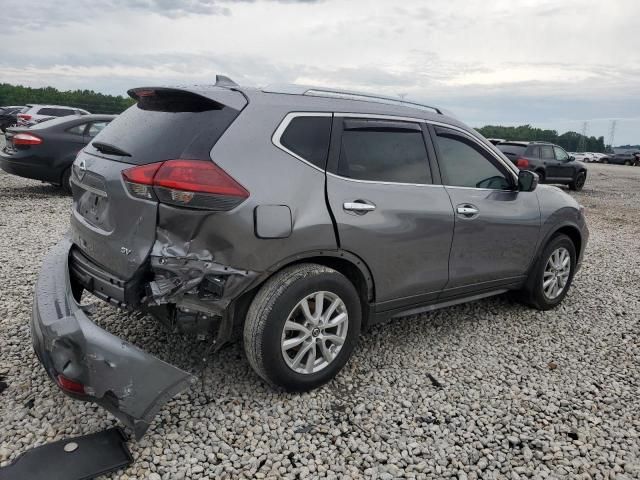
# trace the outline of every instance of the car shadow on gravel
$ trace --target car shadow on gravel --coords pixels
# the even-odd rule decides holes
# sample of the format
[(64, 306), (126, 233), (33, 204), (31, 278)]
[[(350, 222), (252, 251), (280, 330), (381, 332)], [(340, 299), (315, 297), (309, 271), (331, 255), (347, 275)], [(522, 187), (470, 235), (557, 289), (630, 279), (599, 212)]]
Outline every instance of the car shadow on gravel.
[(44, 196), (57, 197), (71, 197), (63, 190), (58, 186), (50, 184), (44, 183), (42, 184), (23, 185), (10, 187), (4, 187), (0, 189), (3, 193), (4, 196), (31, 197), (40, 197)]

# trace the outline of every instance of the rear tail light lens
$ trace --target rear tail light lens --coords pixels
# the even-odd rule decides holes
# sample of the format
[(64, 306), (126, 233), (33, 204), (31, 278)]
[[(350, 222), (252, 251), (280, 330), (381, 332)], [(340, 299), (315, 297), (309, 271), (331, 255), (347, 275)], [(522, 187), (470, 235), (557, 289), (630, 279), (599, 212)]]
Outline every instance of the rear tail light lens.
[(529, 162), (527, 159), (523, 158), (520, 158), (516, 160), (516, 166), (521, 169), (528, 168), (529, 166)]
[(230, 210), (249, 197), (249, 192), (222, 169), (211, 161), (195, 160), (170, 160), (131, 168), (121, 172), (130, 193), (138, 198), (151, 199), (156, 198), (162, 202), (180, 206), (213, 210)]
[(23, 120), (29, 120), (33, 117), (29, 114), (18, 114), (17, 117)]
[(73, 380), (69, 379), (61, 374), (58, 374), (56, 378), (58, 385), (64, 390), (71, 393), (80, 394), (85, 394), (85, 390), (84, 385), (80, 383)]
[(14, 145), (38, 145), (43, 143), (42, 139), (34, 135), (25, 133), (20, 133), (13, 136), (12, 141)]

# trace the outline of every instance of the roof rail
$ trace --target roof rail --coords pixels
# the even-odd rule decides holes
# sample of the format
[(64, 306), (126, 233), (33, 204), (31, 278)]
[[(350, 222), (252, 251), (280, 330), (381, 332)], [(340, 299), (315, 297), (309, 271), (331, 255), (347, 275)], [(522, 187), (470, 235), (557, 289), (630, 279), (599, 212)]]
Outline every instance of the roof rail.
[(396, 98), (392, 97), (355, 92), (317, 88), (311, 88), (303, 92), (304, 95), (344, 99), (348, 100), (365, 101), (394, 105), (407, 106), (420, 109), (424, 109), (434, 111), (439, 114), (443, 114), (442, 110), (436, 107)]

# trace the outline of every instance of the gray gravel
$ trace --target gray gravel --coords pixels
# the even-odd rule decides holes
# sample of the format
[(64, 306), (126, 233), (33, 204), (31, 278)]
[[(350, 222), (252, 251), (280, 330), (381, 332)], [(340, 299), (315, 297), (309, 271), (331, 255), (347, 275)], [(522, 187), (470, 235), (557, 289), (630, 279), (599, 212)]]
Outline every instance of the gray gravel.
[[(406, 319), (375, 328), (363, 336), (355, 356), (338, 378), (319, 390), (305, 394), (281, 394), (267, 387), (250, 369), (239, 344), (217, 353), (207, 371), (205, 390), (199, 385), (166, 405), (143, 440), (130, 446), (136, 462), (127, 470), (108, 477), (123, 479), (326, 477), (331, 478), (564, 478), (623, 479), (640, 478), (640, 371), (640, 260), (638, 249), (640, 230), (640, 168), (593, 165), (585, 190), (575, 196), (586, 206), (592, 235), (584, 266), (563, 305), (552, 312), (538, 313), (500, 297)], [(90, 433), (115, 424), (115, 419), (98, 407), (69, 400), (49, 382), (31, 350), (28, 325), (33, 287), (43, 255), (67, 229), (70, 201), (54, 187), (0, 173), (0, 282), (0, 374), (9, 387), (0, 395), (0, 465), (4, 465), (27, 448), (67, 436)], [(102, 326), (184, 368), (197, 369), (192, 337), (173, 338), (151, 321), (128, 316), (98, 302), (97, 318)]]

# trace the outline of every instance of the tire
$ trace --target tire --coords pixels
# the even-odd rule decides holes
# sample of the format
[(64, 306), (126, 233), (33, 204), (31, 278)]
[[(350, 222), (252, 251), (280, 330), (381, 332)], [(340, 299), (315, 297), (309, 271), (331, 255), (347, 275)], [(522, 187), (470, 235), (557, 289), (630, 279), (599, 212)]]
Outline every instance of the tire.
[[(290, 391), (305, 391), (313, 389), (331, 380), (345, 365), (356, 346), (360, 332), (362, 315), (359, 295), (355, 287), (347, 278), (337, 271), (321, 265), (308, 263), (291, 266), (277, 273), (262, 286), (250, 305), (244, 325), (244, 349), (250, 365), (258, 375), (271, 385)], [(346, 312), (346, 319), (340, 322), (340, 326), (332, 327), (309, 321), (310, 317), (303, 311), (306, 302), (308, 315), (316, 316), (315, 306), (322, 292), (323, 313), (327, 312), (337, 299), (342, 302), (328, 318), (336, 320)], [(296, 328), (285, 332), (285, 323), (303, 325), (306, 330)], [(341, 337), (343, 342), (341, 346), (326, 339), (331, 333), (333, 338)], [(298, 370), (307, 370), (315, 351), (314, 363), (310, 373)], [(288, 339), (293, 346), (286, 351), (284, 341)], [(301, 360), (296, 368), (294, 364), (299, 355)], [(295, 343), (302, 338), (306, 338), (305, 342)], [(322, 352), (331, 358), (329, 362)]]
[[(569, 237), (563, 234), (556, 234), (549, 241), (529, 273), (529, 277), (521, 291), (517, 292), (517, 298), (522, 302), (536, 309), (543, 311), (553, 309), (563, 301), (572, 283), (576, 265), (576, 252), (574, 244)], [(569, 270), (564, 282), (562, 289), (556, 296), (549, 296), (545, 291), (543, 284), (545, 273), (550, 269), (551, 255), (564, 249), (568, 255), (569, 259)]]
[(627, 159), (624, 163), (625, 166), (630, 166), (632, 165), (630, 161), (628, 160)]
[(63, 173), (61, 179), (60, 187), (65, 193), (70, 194), (72, 193), (70, 178), (71, 178), (71, 167), (68, 167)]
[(534, 172), (538, 175), (539, 179), (539, 183), (541, 183), (541, 184), (545, 182), (545, 171), (543, 170), (537, 170)]
[(609, 162), (609, 160), (607, 159), (603, 159), (601, 162), (601, 163), (606, 164), (610, 163)]
[(579, 171), (573, 181), (569, 184), (569, 188), (574, 191), (581, 191), (584, 186), (586, 179), (586, 172), (582, 171)]

